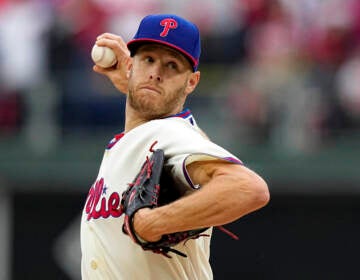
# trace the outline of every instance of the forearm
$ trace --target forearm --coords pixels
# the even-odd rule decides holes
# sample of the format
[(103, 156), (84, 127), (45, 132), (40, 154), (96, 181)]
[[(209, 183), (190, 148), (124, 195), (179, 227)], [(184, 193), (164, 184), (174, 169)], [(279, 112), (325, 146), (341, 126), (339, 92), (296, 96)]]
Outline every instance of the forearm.
[(268, 194), (266, 185), (264, 181), (254, 173), (250, 172), (240, 178), (228, 174), (217, 176), (211, 180), (199, 190), (168, 205), (144, 212), (143, 218), (138, 231), (150, 236), (161, 236), (162, 234), (199, 228), (221, 225), (231, 222), (265, 205), (268, 200)]
[[(209, 183), (197, 192), (162, 208), (157, 209), (160, 216), (164, 216), (165, 223), (160, 228), (164, 228), (165, 233), (212, 226), (221, 225), (231, 222), (263, 206), (260, 200), (263, 200), (258, 193), (247, 186), (246, 179), (242, 182), (235, 182), (230, 178), (220, 176)], [(233, 192), (232, 184), (244, 184), (244, 188), (238, 187), (236, 193)]]

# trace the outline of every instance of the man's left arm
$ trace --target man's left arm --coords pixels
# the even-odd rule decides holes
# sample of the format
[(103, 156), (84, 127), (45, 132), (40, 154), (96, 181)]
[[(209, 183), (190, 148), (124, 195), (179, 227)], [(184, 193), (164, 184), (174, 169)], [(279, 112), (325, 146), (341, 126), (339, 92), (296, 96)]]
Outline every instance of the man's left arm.
[(213, 161), (205, 161), (193, 162), (187, 166), (187, 170), (194, 184), (198, 184), (202, 187), (191, 194), (162, 207), (151, 209), (142, 209), (138, 211), (134, 218), (135, 229), (140, 237), (148, 241), (156, 241), (164, 234), (226, 224), (234, 221), (266, 205), (270, 198), (269, 191), (266, 182), (256, 173), (243, 165), (230, 163), (218, 160)]

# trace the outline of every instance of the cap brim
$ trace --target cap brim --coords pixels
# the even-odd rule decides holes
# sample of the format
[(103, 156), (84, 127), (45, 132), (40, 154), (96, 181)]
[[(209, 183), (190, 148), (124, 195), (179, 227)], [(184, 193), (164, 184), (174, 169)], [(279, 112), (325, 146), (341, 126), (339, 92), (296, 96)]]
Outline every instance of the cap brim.
[(198, 65), (198, 61), (195, 59), (188, 53), (182, 49), (174, 45), (160, 40), (144, 38), (140, 38), (142, 39), (136, 39), (132, 40), (127, 43), (127, 46), (131, 53), (132, 56), (140, 46), (145, 43), (155, 43), (167, 46), (174, 49), (184, 55), (189, 61), (195, 72), (196, 70)]

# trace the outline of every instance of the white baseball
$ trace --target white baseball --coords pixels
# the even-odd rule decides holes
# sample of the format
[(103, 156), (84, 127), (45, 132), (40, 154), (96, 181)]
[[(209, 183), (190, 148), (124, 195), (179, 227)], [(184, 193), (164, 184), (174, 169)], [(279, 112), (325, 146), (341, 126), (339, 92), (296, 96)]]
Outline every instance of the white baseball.
[(116, 55), (115, 54), (112, 49), (103, 46), (99, 46), (95, 44), (92, 49), (91, 54), (92, 59), (96, 65), (100, 66), (104, 68), (108, 68), (114, 65), (117, 61)]

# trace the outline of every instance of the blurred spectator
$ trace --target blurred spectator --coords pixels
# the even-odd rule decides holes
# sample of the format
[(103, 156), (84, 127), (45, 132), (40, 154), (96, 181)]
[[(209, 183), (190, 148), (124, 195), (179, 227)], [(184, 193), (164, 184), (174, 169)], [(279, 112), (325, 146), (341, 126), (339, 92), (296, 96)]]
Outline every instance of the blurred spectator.
[(74, 46), (88, 55), (88, 51), (92, 46), (97, 36), (106, 30), (107, 15), (93, 0), (68, 0), (59, 2), (55, 7), (57, 16), (59, 23), (58, 27), (63, 28), (72, 35), (71, 39)]
[[(315, 95), (309, 96), (310, 91), (306, 89), (306, 73), (302, 72), (304, 67), (297, 61), (301, 56), (301, 51), (294, 37), (292, 21), (287, 12), (279, 1), (262, 2), (262, 8), (257, 6), (257, 13), (250, 12), (248, 18), (251, 28), (248, 32), (247, 41), (248, 54), (247, 63), (236, 69), (233, 76), (229, 82), (230, 87), (229, 106), (231, 114), (235, 119), (232, 131), (242, 132), (237, 138), (244, 143), (257, 144), (271, 143), (275, 147), (279, 147), (285, 151), (298, 152), (303, 152), (313, 148), (317, 137), (316, 133), (310, 133), (310, 126), (312, 118), (314, 118), (316, 106), (310, 104), (317, 104)], [(256, 18), (261, 14), (261, 20)], [(303, 115), (306, 109), (308, 114)]]
[(339, 96), (338, 96), (341, 106), (352, 121), (350, 125), (353, 130), (355, 128), (360, 129), (360, 65), (360, 47), (358, 47), (356, 51), (349, 58), (340, 68), (337, 74), (336, 79), (336, 85)]
[(136, 28), (137, 24), (145, 15), (149, 14), (153, 14), (160, 13), (165, 10), (163, 6), (164, 1), (152, 0), (135, 1), (121, 0), (114, 1), (110, 0), (102, 1), (104, 0), (94, 0), (99, 7), (107, 14), (107, 20), (105, 29), (102, 31), (105, 31), (121, 35), (124, 39), (126, 41), (130, 40), (136, 32)]
[(26, 119), (24, 115), (32, 109), (23, 106), (28, 103), (28, 98), (32, 98), (27, 94), (32, 90), (48, 79), (47, 70), (47, 43), (44, 36), (51, 21), (49, 6), (45, 2), (25, 0), (14, 0), (12, 1), (0, 1), (0, 82), (1, 86), (0, 91), (0, 131), (6, 132), (19, 131), (20, 126)]
[(37, 85), (47, 77), (46, 73), (47, 45), (44, 36), (50, 24), (51, 19), (48, 7), (43, 2), (27, 0), (12, 0), (3, 6), (0, 18), (0, 53), (1, 57), (0, 68), (0, 80), (3, 86), (13, 90), (23, 90)]
[(293, 23), (287, 12), (278, 1), (273, 0), (268, 2), (267, 3), (262, 12), (263, 16), (263, 21), (253, 25), (251, 18), (249, 16), (250, 23), (252, 27), (248, 33), (247, 44), (249, 59), (253, 60), (257, 63), (264, 64), (271, 64), (276, 67), (278, 60), (285, 60), (292, 54), (297, 52), (297, 44), (296, 39), (294, 36), (293, 27)]
[(24, 106), (23, 101), (20, 95), (0, 88), (0, 133), (2, 136), (15, 133), (20, 131), (21, 125), (25, 116)]
[(263, 97), (261, 92), (257, 91), (250, 83), (240, 82), (234, 82), (235, 83), (230, 83), (227, 94), (229, 94), (226, 108), (230, 111), (226, 111), (232, 119), (231, 128), (234, 131), (232, 137), (235, 137), (236, 141), (245, 144), (263, 144), (267, 142), (269, 138), (269, 124), (268, 108)]

